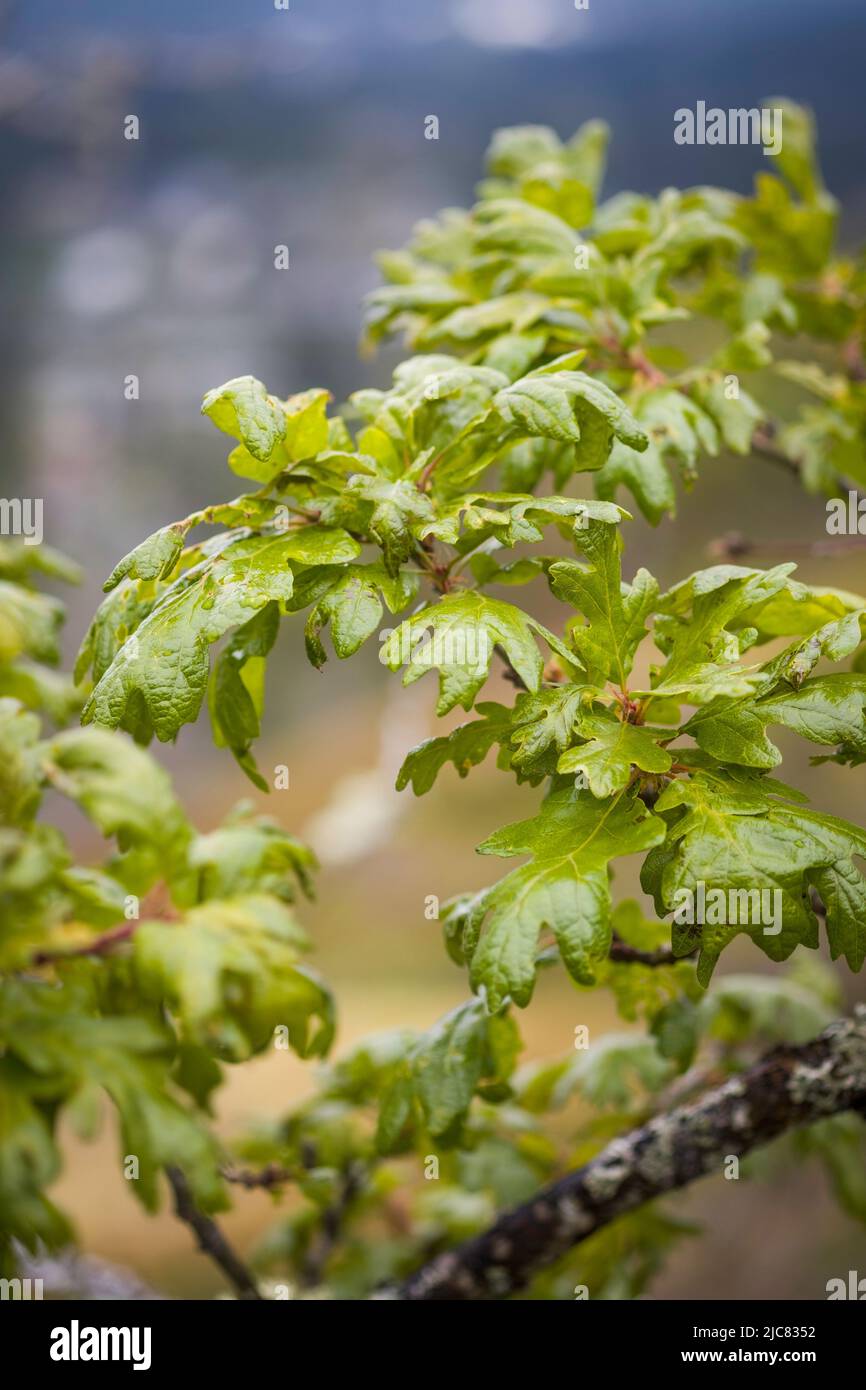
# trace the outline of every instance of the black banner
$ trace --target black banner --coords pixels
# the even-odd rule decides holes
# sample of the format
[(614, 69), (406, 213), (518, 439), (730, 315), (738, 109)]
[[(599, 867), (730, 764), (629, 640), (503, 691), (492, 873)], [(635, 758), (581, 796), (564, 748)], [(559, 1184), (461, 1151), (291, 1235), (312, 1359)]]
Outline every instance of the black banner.
[[(267, 1375), (282, 1367), (288, 1377), (303, 1354), (326, 1360), (342, 1347), (358, 1356), (371, 1337), (422, 1329), (428, 1339), (434, 1329), (467, 1329), (459, 1347), (461, 1364), (474, 1351), (489, 1361), (492, 1347), (485, 1333), (506, 1315), (511, 1336), (522, 1321), (528, 1331), (549, 1329), (572, 1340), (557, 1345), (559, 1357), (567, 1346), (575, 1368), (609, 1362), (611, 1372), (649, 1375), (682, 1366), (698, 1373), (709, 1367), (809, 1368), (824, 1375), (845, 1361), (857, 1364), (862, 1353), (864, 1314), (859, 1297), (817, 1303), (607, 1302), (575, 1301), (542, 1308), (536, 1303), (460, 1305), (455, 1325), (446, 1311), (421, 1310), (385, 1300), (367, 1302), (359, 1320), (358, 1303), (314, 1300), (275, 1303), (224, 1301), (47, 1302), (8, 1300), (0, 1302), (0, 1323), (9, 1345), (23, 1350), (26, 1365), (60, 1382), (72, 1376), (99, 1377), (101, 1372), (149, 1375), (180, 1371), (219, 1375), (246, 1370)], [(443, 1356), (454, 1357), (443, 1342), (423, 1342), (425, 1364), (433, 1347), (441, 1345)], [(357, 1336), (351, 1343), (331, 1340), (344, 1327)], [(544, 1362), (544, 1343), (538, 1343), (537, 1356)]]

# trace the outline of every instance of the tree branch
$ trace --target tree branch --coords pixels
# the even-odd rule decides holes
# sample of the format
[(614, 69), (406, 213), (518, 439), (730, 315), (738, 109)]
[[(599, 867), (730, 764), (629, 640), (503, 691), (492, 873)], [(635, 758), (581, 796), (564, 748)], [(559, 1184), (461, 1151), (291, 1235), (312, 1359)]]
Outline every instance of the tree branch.
[(776, 431), (775, 426), (768, 422), (757, 427), (752, 435), (751, 448), (752, 453), (777, 464), (793, 475), (799, 477), (801, 471), (797, 462), (788, 456), (786, 452), (776, 443)]
[(211, 1257), (220, 1268), (234, 1287), (241, 1299), (256, 1300), (263, 1298), (253, 1276), (235, 1252), (214, 1220), (202, 1212), (196, 1205), (184, 1174), (176, 1166), (167, 1166), (166, 1173), (173, 1192), (176, 1216), (192, 1228), (196, 1236), (200, 1250)]
[(271, 1190), (297, 1180), (298, 1175), (287, 1168), (275, 1163), (270, 1163), (260, 1170), (237, 1168), (229, 1166), (222, 1169), (222, 1175), (226, 1181), (242, 1186), (248, 1190), (257, 1189)]
[[(752, 454), (766, 459), (782, 467), (793, 476), (801, 479), (802, 469), (797, 460), (789, 457), (776, 441), (776, 427), (772, 422), (768, 421), (756, 428), (752, 436), (751, 447)], [(840, 474), (833, 479), (834, 490), (840, 494), (853, 491), (860, 499), (863, 495), (850, 481)]]
[(799, 554), (814, 558), (835, 558), (838, 554), (866, 548), (866, 535), (835, 537), (814, 541), (774, 540), (753, 539), (739, 532), (729, 532), (709, 543), (708, 552), (713, 559), (724, 561), (738, 560), (755, 553), (788, 555)]
[(653, 950), (646, 950), (631, 946), (614, 933), (609, 952), (609, 959), (617, 963), (634, 963), (654, 967), (676, 964), (679, 961), (691, 959), (695, 952), (679, 956), (675, 955), (670, 947), (663, 947)]
[(406, 1300), (487, 1300), (503, 1298), (523, 1288), (533, 1275), (615, 1218), (718, 1169), (729, 1155), (742, 1156), (790, 1129), (839, 1112), (866, 1107), (866, 1006), (858, 1005), (853, 1018), (836, 1020), (812, 1043), (776, 1048), (750, 1069), (691, 1102), (649, 1120), (645, 1125), (615, 1139), (587, 1164), (540, 1191), (530, 1202), (502, 1214), (487, 1231), (440, 1255), (414, 1273), (396, 1290), (385, 1291), (382, 1296)]

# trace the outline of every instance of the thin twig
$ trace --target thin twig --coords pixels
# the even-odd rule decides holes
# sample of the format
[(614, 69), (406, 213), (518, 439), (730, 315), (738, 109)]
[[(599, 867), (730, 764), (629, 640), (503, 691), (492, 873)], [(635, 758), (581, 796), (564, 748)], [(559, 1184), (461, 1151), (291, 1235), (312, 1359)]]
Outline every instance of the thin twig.
[(215, 1221), (200, 1210), (196, 1205), (184, 1174), (177, 1166), (166, 1167), (166, 1173), (173, 1192), (176, 1216), (191, 1228), (197, 1238), (199, 1249), (216, 1263), (236, 1290), (240, 1298), (246, 1300), (261, 1300), (262, 1295), (252, 1274), (234, 1250)]
[(47, 950), (38, 952), (33, 959), (34, 965), (43, 965), (86, 956), (106, 954), (117, 945), (123, 943), (131, 937), (138, 925), (138, 920), (132, 920), (109, 930), (84, 945), (64, 950)]
[[(796, 477), (802, 478), (802, 468), (797, 460), (791, 457), (776, 443), (776, 427), (769, 421), (757, 427), (752, 436), (751, 447), (752, 453), (777, 464)], [(844, 493), (853, 492), (859, 500), (864, 496), (844, 475), (837, 475), (833, 480), (833, 488), (836, 493)]]
[(716, 559), (731, 560), (757, 553), (797, 554), (817, 558), (831, 558), (837, 555), (866, 547), (866, 535), (827, 538), (827, 540), (807, 541), (752, 539), (739, 532), (729, 532), (711, 542), (708, 548), (709, 554)]
[(427, 490), (433, 473), (442, 456), (443, 450), (440, 453), (433, 456), (424, 467), (417, 480), (417, 486), (418, 490), (423, 492)]
[(304, 1287), (311, 1288), (321, 1284), (328, 1261), (340, 1239), (348, 1209), (363, 1185), (365, 1173), (363, 1165), (355, 1160), (348, 1164), (343, 1176), (338, 1193), (334, 1200), (323, 1212), (319, 1232), (307, 1251), (301, 1276), (301, 1282)]
[(793, 475), (799, 477), (801, 472), (799, 464), (786, 453), (776, 441), (776, 428), (769, 421), (756, 428), (752, 435), (751, 446), (751, 452), (780, 466)]
[(845, 343), (842, 353), (843, 364), (849, 380), (856, 383), (866, 382), (866, 363), (864, 359), (862, 346), (856, 337), (852, 337)]
[(222, 1175), (226, 1181), (243, 1187), (249, 1190), (256, 1189), (269, 1190), (297, 1180), (298, 1174), (276, 1163), (269, 1163), (261, 1170), (243, 1169), (227, 1166), (222, 1169)]
[(681, 960), (688, 960), (695, 952), (684, 955), (675, 955), (670, 947), (663, 947), (653, 950), (644, 950), (630, 945), (614, 933), (609, 952), (609, 959), (617, 963), (633, 963), (653, 967), (672, 965)]
[(504, 649), (497, 644), (494, 649), (503, 661), (505, 669), (502, 673), (503, 679), (508, 681), (522, 691), (527, 691), (528, 687), (523, 679), (517, 671)]

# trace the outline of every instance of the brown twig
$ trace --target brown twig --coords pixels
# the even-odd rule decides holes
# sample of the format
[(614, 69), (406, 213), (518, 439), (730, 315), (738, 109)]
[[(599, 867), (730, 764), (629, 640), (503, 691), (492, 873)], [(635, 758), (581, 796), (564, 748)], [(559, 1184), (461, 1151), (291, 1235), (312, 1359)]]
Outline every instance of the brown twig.
[(852, 337), (844, 345), (842, 355), (844, 367), (849, 380), (857, 383), (866, 382), (866, 361), (864, 361), (863, 350), (860, 342), (856, 337)]
[[(791, 458), (776, 442), (776, 430), (774, 425), (769, 421), (757, 427), (752, 436), (751, 447), (752, 453), (777, 464), (794, 476), (801, 478), (802, 472), (800, 464), (795, 458)], [(859, 500), (863, 495), (850, 481), (840, 474), (833, 479), (833, 488), (838, 493), (854, 492)]]
[(109, 930), (84, 945), (64, 950), (47, 950), (38, 952), (33, 959), (34, 965), (43, 965), (86, 956), (106, 954), (115, 946), (129, 939), (138, 926), (138, 920), (132, 920)]
[(344, 1221), (350, 1205), (363, 1186), (365, 1171), (361, 1162), (351, 1161), (343, 1174), (338, 1193), (334, 1200), (322, 1213), (321, 1227), (306, 1253), (301, 1274), (301, 1282), (304, 1287), (311, 1288), (321, 1284), (328, 1261), (338, 1243), (343, 1230)]
[(515, 686), (522, 691), (527, 691), (528, 687), (513, 665), (504, 649), (497, 645), (494, 649), (502, 660), (505, 668), (502, 674), (503, 678)]
[(835, 537), (814, 541), (770, 540), (752, 539), (738, 532), (730, 532), (709, 543), (708, 552), (713, 558), (723, 560), (738, 559), (757, 552), (761, 553), (796, 554), (817, 558), (831, 558), (838, 554), (866, 547), (866, 536)]
[(776, 441), (776, 428), (772, 423), (766, 422), (757, 427), (753, 433), (751, 444), (751, 452), (780, 466), (793, 475), (799, 477), (801, 472), (799, 464), (786, 453)]
[(172, 1165), (165, 1169), (173, 1193), (176, 1216), (191, 1228), (197, 1239), (199, 1249), (216, 1263), (236, 1290), (240, 1298), (246, 1300), (261, 1300), (262, 1296), (253, 1276), (236, 1253), (215, 1221), (197, 1207), (186, 1179), (180, 1168)]
[(229, 1166), (222, 1169), (222, 1175), (226, 1181), (243, 1187), (249, 1190), (256, 1189), (270, 1190), (297, 1180), (297, 1174), (290, 1170), (276, 1163), (269, 1163), (262, 1169), (258, 1170), (234, 1168)]
[(609, 959), (617, 963), (634, 963), (652, 967), (672, 965), (678, 961), (687, 959), (694, 953), (684, 956), (676, 956), (670, 947), (661, 947), (654, 950), (644, 950), (630, 945), (614, 933), (609, 952)]
[(442, 452), (434, 455), (423, 468), (417, 480), (417, 486), (418, 490), (423, 492), (427, 490), (433, 473), (442, 456)]
[(645, 380), (648, 387), (665, 384), (668, 379), (667, 374), (653, 363), (640, 348), (634, 347), (627, 353), (627, 365), (641, 375)]

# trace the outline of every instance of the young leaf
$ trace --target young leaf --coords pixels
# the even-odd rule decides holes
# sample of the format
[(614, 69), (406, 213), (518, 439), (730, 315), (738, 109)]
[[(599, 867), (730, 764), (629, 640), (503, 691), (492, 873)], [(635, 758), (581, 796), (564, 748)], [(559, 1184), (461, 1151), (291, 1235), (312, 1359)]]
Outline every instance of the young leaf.
[(542, 369), (510, 385), (496, 395), (493, 404), (502, 418), (522, 433), (581, 445), (576, 456), (576, 468), (581, 469), (596, 469), (601, 467), (608, 457), (614, 438), (636, 450), (643, 451), (649, 446), (649, 438), (619, 397), (605, 385), (584, 373), (576, 371)]
[(569, 788), (551, 793), (535, 817), (495, 832), (479, 848), (480, 853), (501, 855), (532, 854), (531, 862), (511, 872), (485, 894), (484, 905), (486, 924), (470, 964), (474, 987), (484, 987), (490, 1009), (496, 1011), (509, 996), (521, 1007), (529, 1003), (534, 985), (538, 936), (544, 928), (551, 930), (570, 974), (588, 984), (594, 980), (593, 964), (606, 956), (611, 942), (611, 902), (607, 868), (612, 858), (649, 849), (665, 838), (665, 823), (622, 793), (599, 802)]
[(652, 773), (663, 773), (669, 770), (673, 760), (670, 754), (659, 746), (658, 739), (665, 736), (665, 731), (653, 731), (601, 714), (585, 714), (579, 719), (577, 732), (589, 742), (568, 750), (560, 757), (557, 768), (560, 773), (573, 773), (581, 771), (586, 775), (593, 797), (604, 798), (627, 787), (633, 766)]
[(572, 628), (571, 637), (574, 649), (593, 683), (600, 684), (611, 678), (624, 690), (635, 652), (646, 631), (645, 621), (652, 608), (658, 592), (656, 581), (643, 569), (639, 570), (631, 587), (622, 583), (620, 561), (621, 542), (612, 527), (591, 524), (581, 537), (581, 547), (591, 564), (587, 567), (572, 561), (557, 561), (550, 569), (550, 578), (555, 596), (569, 603), (585, 616), (586, 625)]

